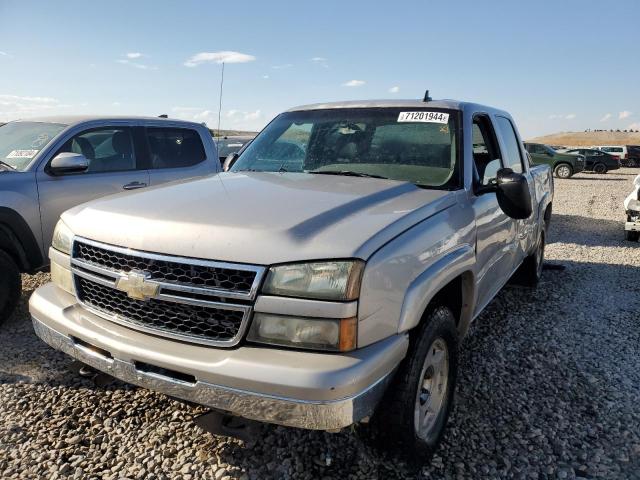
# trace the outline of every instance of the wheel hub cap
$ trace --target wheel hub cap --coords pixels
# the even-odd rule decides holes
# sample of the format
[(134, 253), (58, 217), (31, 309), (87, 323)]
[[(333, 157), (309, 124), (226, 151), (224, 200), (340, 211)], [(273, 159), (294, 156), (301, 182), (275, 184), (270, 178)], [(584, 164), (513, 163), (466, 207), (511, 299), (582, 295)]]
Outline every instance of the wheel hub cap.
[(438, 338), (432, 342), (428, 350), (422, 370), (415, 406), (414, 417), (415, 430), (418, 437), (427, 440), (432, 433), (445, 403), (448, 389), (449, 357), (446, 343), (442, 338)]

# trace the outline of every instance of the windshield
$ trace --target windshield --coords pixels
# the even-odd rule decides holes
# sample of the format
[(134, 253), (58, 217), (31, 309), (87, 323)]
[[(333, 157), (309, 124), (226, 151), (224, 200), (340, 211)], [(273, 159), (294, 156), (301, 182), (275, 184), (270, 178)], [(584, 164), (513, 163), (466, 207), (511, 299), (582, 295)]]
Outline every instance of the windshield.
[(457, 112), (452, 110), (421, 108), (358, 108), (354, 109), (334, 109), (288, 112), (280, 115), (264, 129), (240, 156), (230, 171), (300, 172), (319, 174), (370, 176), (410, 182), (422, 187), (437, 188), (459, 188), (457, 133)]
[(59, 133), (66, 127), (66, 125), (50, 123), (34, 122), (10, 122), (0, 127), (0, 168), (8, 166), (8, 168), (20, 171), (26, 169), (34, 157)]

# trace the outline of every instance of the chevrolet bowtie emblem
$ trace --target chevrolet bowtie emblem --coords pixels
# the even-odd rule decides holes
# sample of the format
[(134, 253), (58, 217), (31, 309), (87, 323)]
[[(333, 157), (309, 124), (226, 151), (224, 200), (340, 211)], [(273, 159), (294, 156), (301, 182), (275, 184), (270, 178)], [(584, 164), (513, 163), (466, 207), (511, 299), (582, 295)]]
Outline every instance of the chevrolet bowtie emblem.
[(149, 281), (149, 275), (139, 272), (132, 271), (117, 279), (115, 287), (119, 290), (126, 293), (130, 298), (138, 300), (147, 300), (152, 297), (156, 296), (159, 290), (159, 284)]

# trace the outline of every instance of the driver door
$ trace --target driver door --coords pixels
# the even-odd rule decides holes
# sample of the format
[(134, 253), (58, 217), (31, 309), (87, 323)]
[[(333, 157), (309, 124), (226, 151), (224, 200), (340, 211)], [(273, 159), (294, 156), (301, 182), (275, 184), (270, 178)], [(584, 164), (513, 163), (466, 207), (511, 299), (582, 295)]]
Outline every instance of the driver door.
[[(79, 204), (107, 195), (145, 187), (149, 184), (149, 175), (147, 169), (140, 169), (135, 153), (131, 127), (113, 126), (86, 130), (69, 138), (61, 148), (53, 154), (44, 167), (40, 168), (36, 173), (39, 195), (43, 243), (46, 252), (48, 250), (56, 223), (63, 212)], [(71, 152), (83, 154), (90, 163), (86, 172), (61, 175), (53, 175), (48, 167), (52, 159), (60, 152)]]

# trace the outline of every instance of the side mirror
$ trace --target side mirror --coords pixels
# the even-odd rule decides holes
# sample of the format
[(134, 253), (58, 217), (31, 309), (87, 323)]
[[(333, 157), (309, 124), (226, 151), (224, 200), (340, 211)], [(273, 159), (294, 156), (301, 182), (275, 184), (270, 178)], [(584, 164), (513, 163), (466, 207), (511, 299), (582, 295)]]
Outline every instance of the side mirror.
[(61, 152), (51, 161), (49, 168), (50, 173), (54, 175), (60, 175), (72, 173), (80, 173), (86, 171), (89, 166), (89, 162), (84, 155), (71, 152)]
[(531, 195), (526, 177), (522, 174), (514, 172), (509, 168), (504, 168), (497, 171), (496, 193), (498, 204), (507, 216), (516, 219), (527, 219), (532, 213)]
[(223, 172), (227, 172), (233, 165), (237, 160), (239, 157), (238, 153), (233, 153), (226, 157), (224, 161), (223, 166)]

